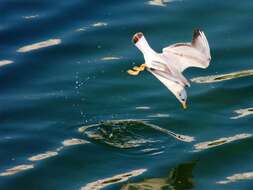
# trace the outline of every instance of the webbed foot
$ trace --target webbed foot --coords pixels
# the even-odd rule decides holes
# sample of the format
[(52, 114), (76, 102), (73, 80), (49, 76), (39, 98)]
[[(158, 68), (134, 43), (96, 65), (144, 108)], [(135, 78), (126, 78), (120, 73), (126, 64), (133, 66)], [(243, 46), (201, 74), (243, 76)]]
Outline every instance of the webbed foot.
[(128, 72), (127, 70), (128, 74), (133, 75), (135, 76), (139, 74), (139, 72), (144, 71), (146, 67), (146, 64), (141, 64), (143, 65), (133, 67), (133, 70), (128, 70)]

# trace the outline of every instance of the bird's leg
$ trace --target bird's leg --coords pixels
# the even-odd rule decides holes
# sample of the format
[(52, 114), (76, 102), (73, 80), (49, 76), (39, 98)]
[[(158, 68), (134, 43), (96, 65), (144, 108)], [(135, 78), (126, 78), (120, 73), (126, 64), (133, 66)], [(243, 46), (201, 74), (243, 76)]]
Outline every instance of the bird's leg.
[(127, 71), (129, 73), (127, 74), (134, 75), (135, 76), (139, 74), (139, 72), (144, 71), (146, 67), (146, 64), (143, 64), (139, 66), (135, 66), (132, 71), (131, 69)]

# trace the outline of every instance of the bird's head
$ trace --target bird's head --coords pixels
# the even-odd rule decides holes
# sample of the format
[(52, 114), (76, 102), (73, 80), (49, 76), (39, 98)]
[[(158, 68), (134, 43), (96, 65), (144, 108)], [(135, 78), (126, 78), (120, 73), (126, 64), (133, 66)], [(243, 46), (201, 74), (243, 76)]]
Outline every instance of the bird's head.
[(183, 88), (182, 90), (176, 93), (176, 97), (182, 105), (183, 109), (186, 109), (187, 107), (187, 95), (185, 90)]
[(135, 34), (132, 39), (132, 42), (135, 44), (144, 36), (143, 33), (139, 32)]

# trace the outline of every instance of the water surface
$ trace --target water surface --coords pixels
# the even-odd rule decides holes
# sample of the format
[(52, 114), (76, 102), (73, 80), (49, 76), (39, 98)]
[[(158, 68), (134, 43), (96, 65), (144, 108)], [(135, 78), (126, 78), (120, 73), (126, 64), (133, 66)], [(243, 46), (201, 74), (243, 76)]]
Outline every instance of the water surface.
[[(253, 141), (252, 135), (253, 85), (252, 71), (253, 57), (253, 39), (252, 35), (253, 17), (253, 1), (246, 0), (241, 3), (235, 0), (227, 1), (208, 0), (204, 1), (192, 0), (181, 0), (167, 1), (163, 0), (95, 1), (66, 0), (56, 1), (13, 1), (2, 0), (0, 4), (0, 84), (1, 88), (0, 99), (0, 189), (8, 190), (29, 189), (43, 190), (50, 189), (61, 190), (98, 189), (115, 190), (146, 189), (206, 189), (228, 189), (232, 190), (253, 188), (253, 155), (252, 151)], [(188, 110), (183, 110), (173, 95), (157, 80), (147, 72), (143, 72), (137, 77), (130, 76), (125, 72), (133, 66), (143, 64), (143, 57), (131, 42), (132, 35), (137, 32), (143, 32), (153, 48), (158, 51), (172, 43), (190, 41), (194, 27), (205, 31), (211, 47), (212, 60), (209, 69), (188, 69), (184, 73), (192, 82), (188, 92)]]

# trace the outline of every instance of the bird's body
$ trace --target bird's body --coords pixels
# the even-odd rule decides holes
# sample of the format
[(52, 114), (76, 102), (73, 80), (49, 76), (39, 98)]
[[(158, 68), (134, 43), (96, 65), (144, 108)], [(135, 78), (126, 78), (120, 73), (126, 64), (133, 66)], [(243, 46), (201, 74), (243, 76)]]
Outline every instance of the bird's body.
[(146, 63), (139, 67), (134, 68), (135, 71), (129, 70), (128, 74), (137, 75), (138, 73), (146, 68), (150, 72), (166, 86), (176, 97), (182, 104), (185, 109), (186, 105), (187, 96), (185, 88), (191, 86), (187, 79), (183, 76), (182, 72), (189, 67), (208, 68), (211, 58), (210, 53), (210, 49), (206, 38), (203, 32), (199, 30), (195, 30), (193, 36), (192, 43), (180, 43), (174, 44), (163, 49), (162, 53), (158, 53), (153, 50), (149, 45), (142, 33), (138, 33), (134, 35), (133, 40), (136, 46), (143, 54)]

